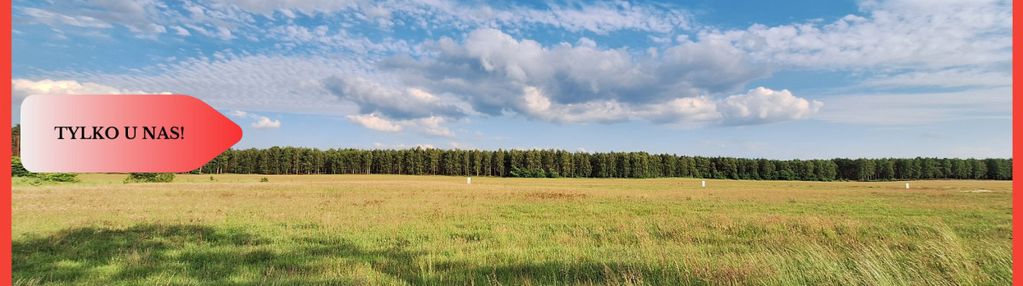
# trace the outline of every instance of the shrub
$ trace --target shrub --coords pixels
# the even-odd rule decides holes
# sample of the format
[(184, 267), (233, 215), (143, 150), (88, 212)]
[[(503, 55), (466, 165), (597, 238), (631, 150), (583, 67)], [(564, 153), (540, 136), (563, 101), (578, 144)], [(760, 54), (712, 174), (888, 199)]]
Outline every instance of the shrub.
[(12, 156), (11, 167), (13, 177), (27, 177), (34, 175), (26, 169), (25, 169), (20, 160), (20, 157)]
[(35, 177), (42, 181), (53, 182), (70, 182), (72, 183), (81, 181), (77, 178), (77, 174), (65, 173), (40, 173), (35, 175)]
[(533, 169), (517, 168), (517, 167), (512, 169), (510, 173), (509, 173), (511, 177), (532, 178), (545, 178), (549, 175), (542, 169)]
[(141, 183), (164, 182), (169, 182), (173, 181), (175, 175), (172, 173), (131, 173), (124, 181), (124, 183)]
[(262, 177), (260, 180), (260, 182), (269, 182), (269, 179), (266, 177)]
[(11, 166), (12, 168), (12, 177), (23, 177), (30, 178), (29, 184), (38, 185), (48, 182), (63, 182), (74, 183), (80, 181), (76, 174), (68, 173), (33, 173), (24, 168), (20, 160), (20, 157), (12, 156)]

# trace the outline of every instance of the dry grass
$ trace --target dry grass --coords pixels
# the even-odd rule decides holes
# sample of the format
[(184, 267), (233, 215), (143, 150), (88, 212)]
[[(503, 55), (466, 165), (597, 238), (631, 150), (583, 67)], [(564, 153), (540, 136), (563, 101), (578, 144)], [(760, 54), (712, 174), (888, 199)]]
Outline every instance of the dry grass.
[(182, 175), (169, 184), (122, 184), (123, 175), (85, 175), (82, 183), (36, 186), (14, 183), (14, 277), (18, 284), (200, 284), (488, 284), (521, 285), (576, 284), (859, 284), (882, 285), (957, 284), (1009, 284), (1011, 273), (1011, 183), (986, 181), (912, 181), (913, 190), (904, 190), (902, 182), (857, 183), (851, 182), (732, 181), (708, 180), (708, 188), (700, 188), (698, 179), (531, 179), (475, 178), (469, 187), (461, 177), (381, 176), (285, 176), (223, 175)]

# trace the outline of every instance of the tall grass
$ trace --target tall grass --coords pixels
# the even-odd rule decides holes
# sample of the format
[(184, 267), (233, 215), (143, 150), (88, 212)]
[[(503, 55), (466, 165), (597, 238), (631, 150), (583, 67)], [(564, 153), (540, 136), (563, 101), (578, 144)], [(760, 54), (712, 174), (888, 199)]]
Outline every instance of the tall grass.
[(458, 177), (372, 176), (269, 176), (269, 182), (259, 183), (262, 176), (220, 175), (212, 182), (205, 176), (180, 176), (172, 183), (121, 185), (122, 176), (88, 175), (77, 185), (17, 185), (14, 189), (14, 279), (20, 285), (75, 284), (265, 284), (503, 285), (600, 284), (625, 285), (749, 284), (913, 285), (1010, 284), (1011, 274), (1011, 183), (982, 181), (916, 181), (908, 192), (898, 183), (852, 183), (708, 181), (708, 188), (700, 188), (698, 180), (660, 179), (540, 179), (474, 178), (471, 187)]

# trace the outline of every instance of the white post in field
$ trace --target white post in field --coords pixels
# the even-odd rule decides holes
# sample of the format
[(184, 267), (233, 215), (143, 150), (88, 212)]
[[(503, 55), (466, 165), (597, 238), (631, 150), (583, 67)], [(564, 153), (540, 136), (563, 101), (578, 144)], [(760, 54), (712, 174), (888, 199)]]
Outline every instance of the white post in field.
[(910, 183), (906, 182), (908, 183), (905, 183), (905, 189), (908, 189), (906, 190), (910, 189)]
[(467, 177), (467, 185), (471, 185), (472, 181), (471, 177)]
[(707, 181), (703, 180), (701, 182), (701, 187), (705, 188), (706, 186), (706, 182)]

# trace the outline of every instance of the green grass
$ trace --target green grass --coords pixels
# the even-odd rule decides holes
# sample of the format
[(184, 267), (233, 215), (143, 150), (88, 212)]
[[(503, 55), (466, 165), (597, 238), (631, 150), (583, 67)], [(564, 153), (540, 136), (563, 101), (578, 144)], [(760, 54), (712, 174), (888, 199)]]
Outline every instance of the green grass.
[(34, 186), (17, 180), (14, 187), (14, 280), (21, 285), (74, 284), (251, 284), (536, 285), (567, 284), (666, 285), (695, 284), (970, 285), (1011, 284), (1011, 182), (984, 181), (912, 181), (913, 190), (903, 190), (903, 182), (872, 182), (710, 181), (704, 190), (694, 179), (532, 179), (475, 178), (469, 187), (463, 177), (213, 175), (179, 175), (173, 183), (122, 184), (125, 175), (83, 175), (81, 183)]

